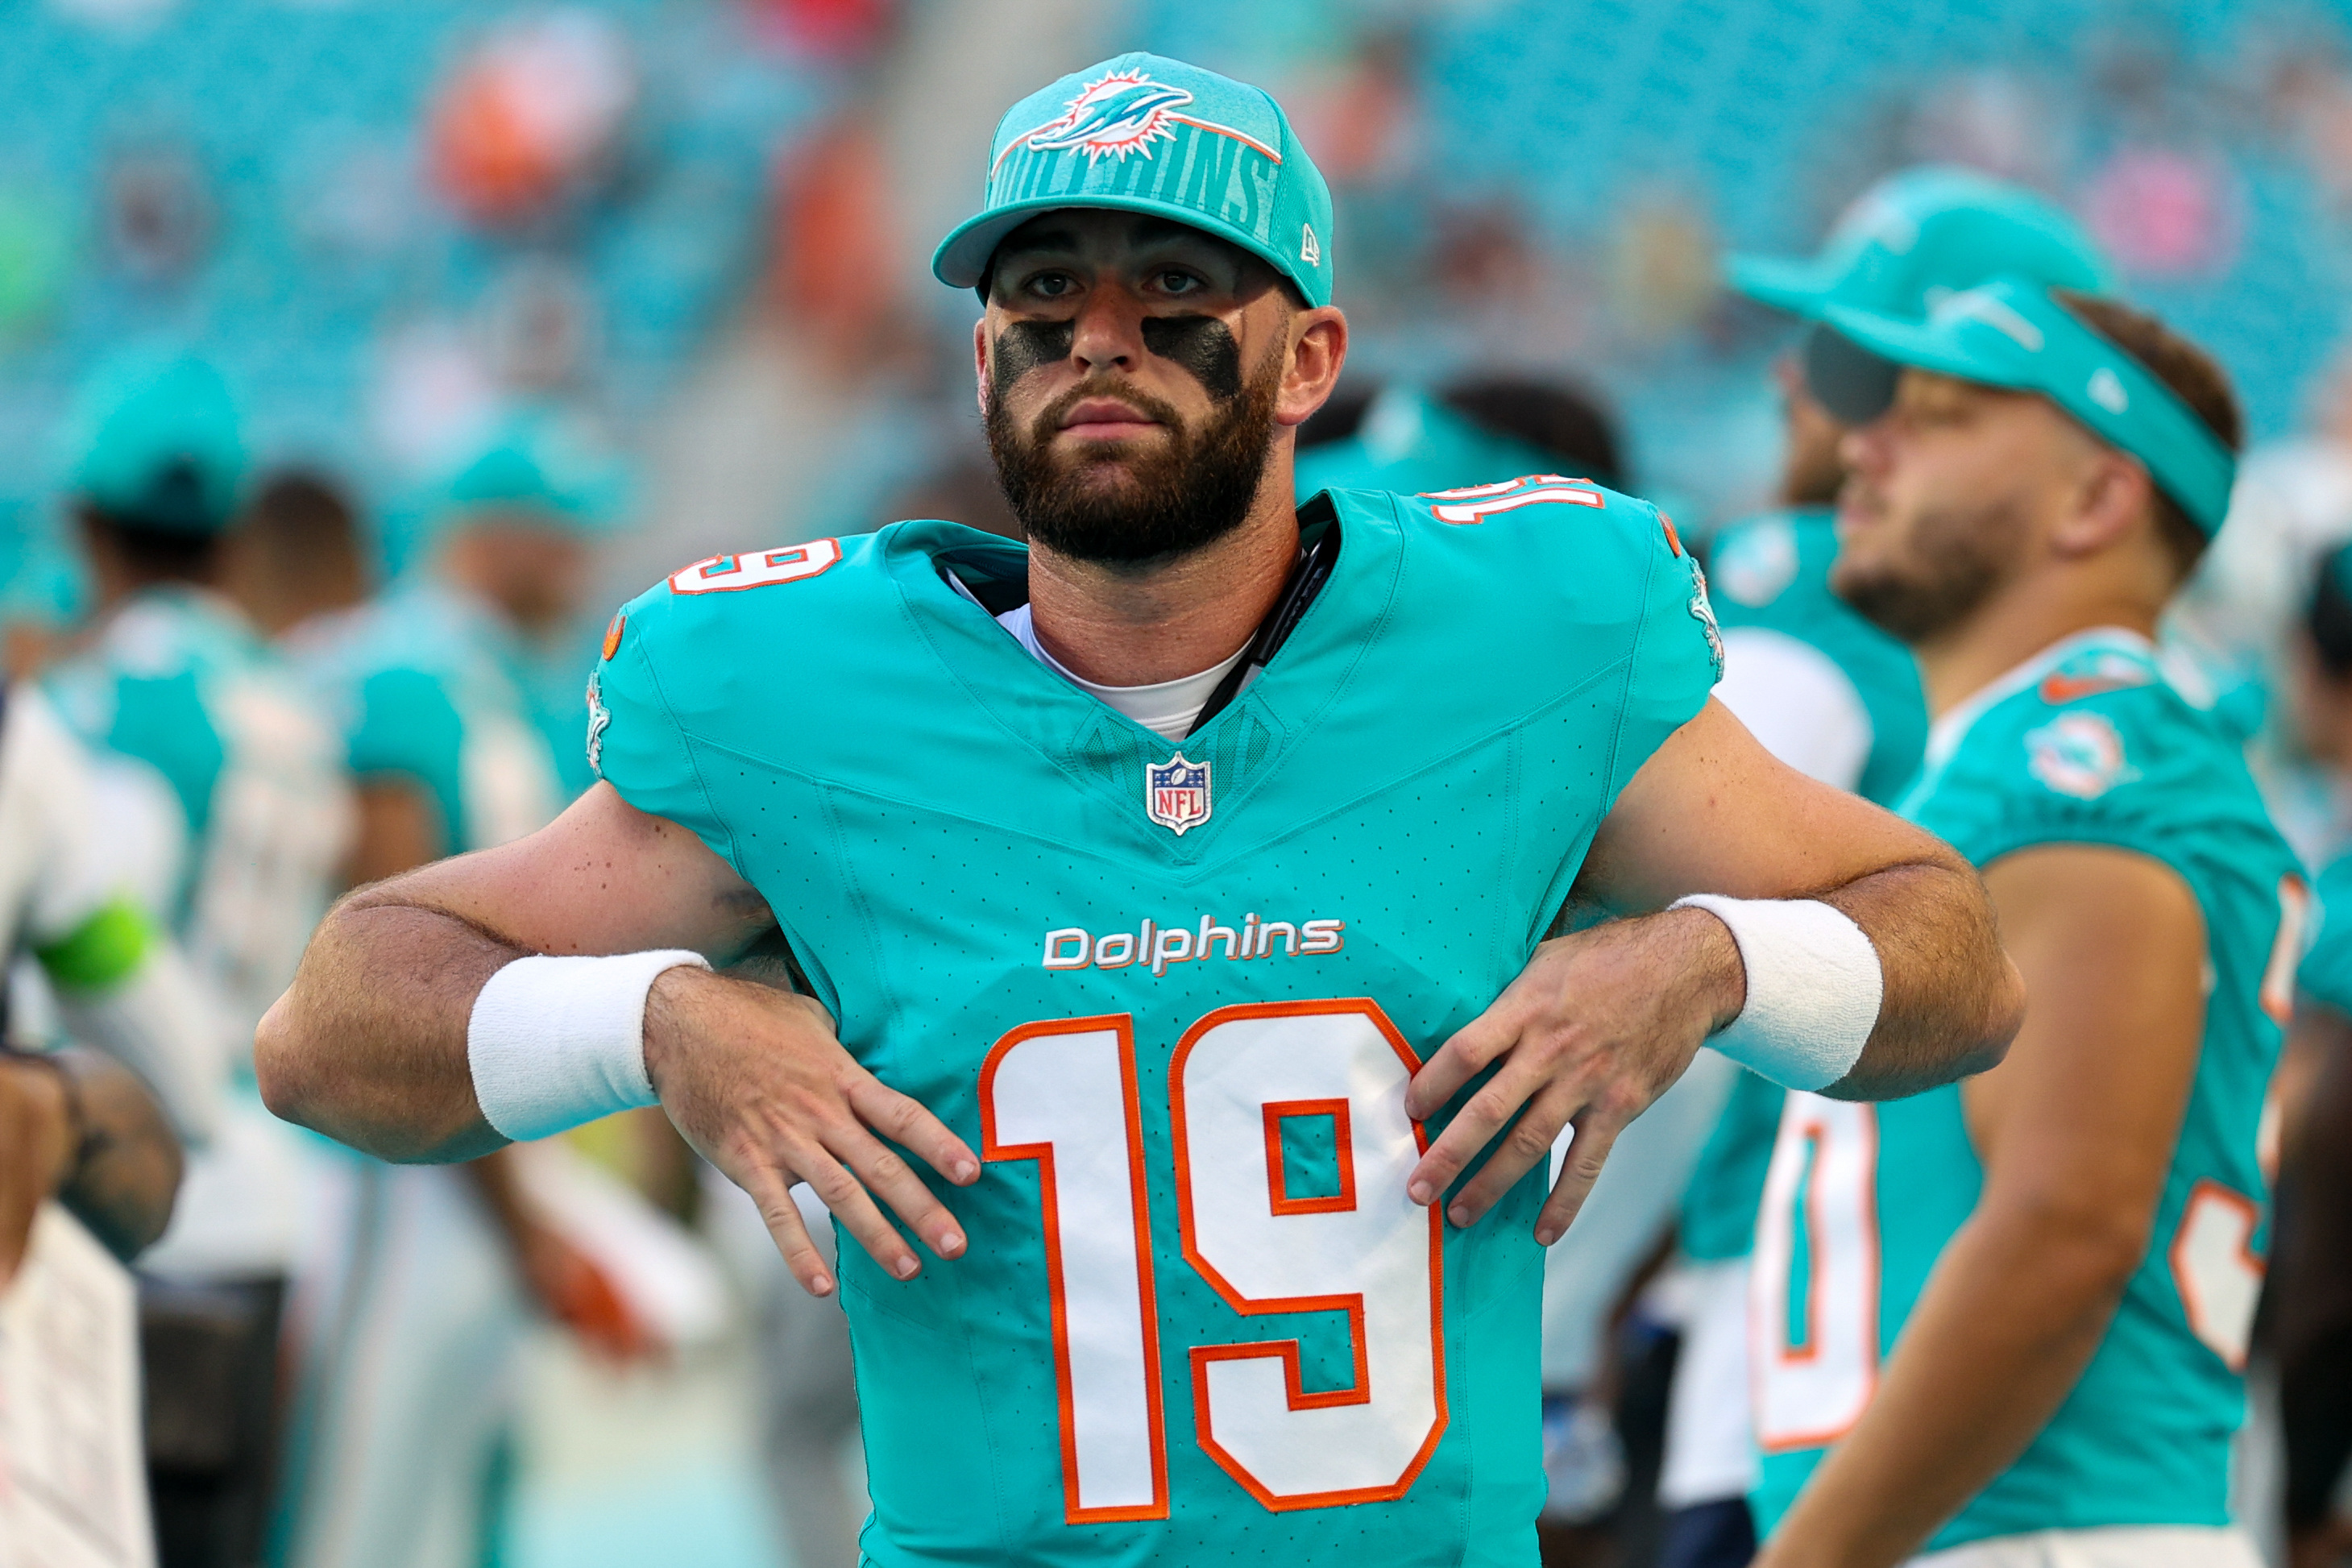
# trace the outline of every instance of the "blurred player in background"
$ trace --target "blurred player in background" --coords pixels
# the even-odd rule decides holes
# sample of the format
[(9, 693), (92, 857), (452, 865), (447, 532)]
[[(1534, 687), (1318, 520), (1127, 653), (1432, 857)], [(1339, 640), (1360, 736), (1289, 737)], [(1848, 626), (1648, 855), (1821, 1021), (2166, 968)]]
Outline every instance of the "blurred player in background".
[(349, 495), (331, 475), (310, 468), (289, 468), (264, 476), (241, 523), (227, 539), (222, 572), (223, 587), (267, 637), (278, 642), (315, 617), (334, 615), (357, 607), (371, 595), (370, 545)]
[(1625, 482), (1620, 439), (1611, 414), (1592, 395), (1558, 382), (1520, 375), (1475, 373), (1427, 390), (1408, 383), (1392, 384), (1373, 394), (1346, 434), (1301, 449), (1296, 482), (1301, 501), (1326, 489), (1346, 488), (1391, 490), (1410, 494), (1486, 484), (1540, 472), (1556, 472), (1616, 489)]
[(2222, 1568), (2256, 1560), (2229, 1515), (2230, 1445), (2240, 1423), (2267, 1188), (2256, 1145), (2308, 896), (2227, 731), (2164, 682), (2151, 640), (2158, 619), (2227, 514), (2241, 421), (2227, 377), (2196, 347), (2130, 308), (2011, 278), (1936, 301), (1927, 322), (1832, 305), (1826, 320), (1858, 354), (1808, 370), (1815, 395), (1850, 424), (1833, 588), (1917, 652), (1936, 726), (1905, 814), (1948, 837), (1981, 868), (2028, 985), (2028, 1019), (2006, 1064), (1975, 1081), (1878, 1108), (1790, 1096), (1758, 1220), (1751, 1310), (1762, 1471), (1759, 1495), (1769, 1568), (1885, 1568), (1927, 1544), (1937, 1565)]
[[(0, 953), (27, 954), (36, 962), (58, 1016), (48, 1030), (19, 1006), (0, 1007), (0, 1284), (17, 1264), (38, 1199), (55, 1194), (126, 1261), (161, 1236), (181, 1178), (183, 1141), (201, 1144), (217, 1127), (226, 1057), (216, 1021), (169, 937), (122, 890), (87, 753), (60, 723), (37, 688), (13, 683), (0, 689)], [(78, 1043), (35, 1053), (15, 1048), (42, 1032)]]
[[(517, 1362), (531, 1301), (617, 1359), (643, 1351), (642, 1331), (603, 1272), (539, 1208), (511, 1149), (458, 1166), (394, 1166), (339, 1150), (322, 1172), (322, 1218), (298, 1279), (296, 1405), (279, 1510), (278, 1560), (303, 1568), (463, 1568), (492, 1535), (515, 1411)], [(374, 602), (355, 605), (364, 552), (349, 503), (315, 479), (282, 479), (266, 489), (239, 542), (257, 612), (288, 629), (288, 650), (311, 680), (341, 733), (358, 804), (358, 827), (344, 874), (350, 886), (373, 882), (445, 857), (508, 842), (546, 825), (563, 804), (554, 756), (527, 700), (523, 635), (574, 615), (608, 482), (547, 420), (516, 419), (458, 467), (439, 505), (430, 562)]]
[(233, 603), (215, 590), (226, 541), (245, 500), (246, 462), (238, 413), (218, 373), (192, 358), (130, 357), (104, 368), (85, 390), (68, 494), (96, 597), (97, 621), (85, 648), (52, 670), (47, 687), (65, 721), (106, 759), (99, 801), (119, 885), (131, 889), (145, 914), (178, 934), (199, 978), (211, 1026), (223, 1030), (232, 1071), (211, 1142), (193, 1152), (171, 1229), (146, 1257), (148, 1334), (184, 1339), (173, 1354), (150, 1358), (150, 1406), (175, 1412), (150, 1433), (202, 1435), (175, 1455), (156, 1448), (157, 1505), (159, 1531), (244, 1551), (260, 1527), (277, 1331), (285, 1280), (299, 1244), (307, 1184), (302, 1144), (263, 1110), (253, 1089), (249, 1048), (253, 1024), (288, 978), (330, 893), (349, 826), (349, 801), (335, 744), (322, 715)]
[[(2285, 1513), (2294, 1568), (2333, 1568), (2352, 1548), (2352, 1498), (2347, 1495), (2347, 1460), (2352, 1460), (2352, 853), (2340, 853), (2318, 876), (2318, 935), (2300, 965), (2294, 1020), (2278, 1074), (2278, 1218), (2265, 1305), (2269, 1344), (2275, 1358), (2286, 1447)], [(2288, 662), (2296, 732), (2336, 787), (2336, 842), (2343, 842), (2352, 758), (2352, 546), (2323, 554)]]
[[(339, 905), (261, 1036), (273, 1104), (370, 1147), (415, 1159), (461, 1157), (656, 1096), (700, 1150), (753, 1193), (798, 1279), (852, 1310), (877, 1511), (860, 1544), (877, 1563), (1254, 1558), (1296, 1563), (1530, 1562), (1541, 1482), (1535, 1402), (1540, 1246), (1562, 1233), (1617, 1136), (1709, 1038), (1851, 1096), (1909, 1091), (1996, 1058), (2021, 1001), (1975, 880), (1935, 839), (1774, 763), (1706, 695), (1719, 671), (1701, 578), (1654, 507), (1589, 485), (1503, 485), (1421, 501), (1356, 490), (1296, 509), (1290, 435), (1337, 384), (1348, 330), (1330, 300), (1328, 191), (1267, 94), (1174, 60), (1129, 54), (1032, 94), (1001, 121), (982, 209), (940, 245), (934, 272), (985, 300), (972, 335), (978, 395), (1029, 550), (941, 522), (698, 562), (631, 603), (608, 636), (590, 734), (605, 781), (541, 835), (405, 877)], [(810, 1245), (789, 1188), (815, 1184), (843, 1234), (838, 1282)], [(821, 1002), (709, 971), (710, 957), (796, 963)], [(1658, 913), (1542, 942), (1572, 884), (1590, 904)], [(1556, 1186), (1547, 1155), (1571, 1121), (1579, 1136)]]
[(181, 1147), (160, 1104), (143, 1079), (114, 1058), (82, 1047), (36, 1052), (0, 1047), (0, 1291), (5, 1291), (25, 1258), (34, 1221), (43, 1202), (56, 1198), (120, 1259), (128, 1263), (161, 1235), (168, 1221), (183, 1166)]
[[(1710, 552), (1710, 582), (1725, 641), (1726, 675), (1716, 694), (1779, 759), (1818, 779), (1888, 805), (1916, 772), (1928, 731), (1926, 700), (1911, 651), (1833, 595), (1829, 581), (1837, 549), (1832, 510), (1845, 470), (1839, 450), (1848, 428), (1807, 390), (1804, 361), (1851, 353), (1821, 321), (1832, 304), (1917, 319), (1946, 295), (2011, 272), (2059, 288), (2100, 289), (2107, 273), (2091, 241), (2070, 218), (2031, 192), (1966, 171), (1929, 167), (1896, 174), (1864, 193), (1834, 227), (1817, 257), (1800, 261), (1735, 257), (1728, 268), (1731, 287), (1811, 324), (1804, 344), (1774, 363), (1787, 421), (1780, 510), (1723, 529)], [(1672, 1511), (1663, 1568), (1735, 1568), (1753, 1555), (1755, 1536), (1747, 1497), (1756, 1477), (1748, 1355), (1748, 1257), (1784, 1092), (1742, 1069), (1683, 1200), (1680, 1247), (1692, 1268), (1692, 1300), (1675, 1377), (1660, 1500)]]

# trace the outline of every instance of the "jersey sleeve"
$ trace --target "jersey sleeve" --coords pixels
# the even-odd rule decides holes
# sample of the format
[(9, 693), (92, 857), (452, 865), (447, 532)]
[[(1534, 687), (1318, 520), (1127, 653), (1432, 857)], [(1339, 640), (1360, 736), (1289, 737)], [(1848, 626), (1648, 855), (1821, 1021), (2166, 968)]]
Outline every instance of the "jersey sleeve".
[(430, 796), (442, 824), (444, 852), (457, 847), (465, 818), (462, 795), (464, 722), (441, 677), (419, 668), (394, 668), (373, 671), (360, 680), (347, 747), (349, 770), (362, 785), (388, 780), (412, 783)]
[(2056, 702), (2021, 693), (1988, 714), (1971, 730), (1918, 807), (1918, 820), (1979, 868), (2006, 855), (2043, 845), (2104, 845), (2148, 856), (2194, 881), (2222, 846), (2267, 844), (2267, 826), (2242, 809), (2252, 786), (2230, 776), (2235, 750), (2168, 687), (2151, 682)]
[(730, 836), (706, 787), (669, 689), (696, 679), (693, 639), (687, 632), (667, 581), (632, 600), (616, 616), (589, 681), (587, 753), (592, 770), (632, 806), (689, 829), (740, 872), (742, 868)]
[(2317, 883), (2318, 921), (2315, 940), (2297, 970), (2297, 985), (2313, 998), (2347, 1016), (2352, 1016), (2352, 856), (2333, 862), (2322, 872)]
[(1643, 610), (1634, 635), (1609, 794), (1612, 801), (1643, 763), (1674, 731), (1699, 713), (1724, 672), (1724, 647), (1700, 565), (1683, 545), (1670, 520), (1647, 501), (1612, 496), (1611, 508), (1620, 513), (1619, 526), (1634, 531), (1634, 547), (1643, 564)]

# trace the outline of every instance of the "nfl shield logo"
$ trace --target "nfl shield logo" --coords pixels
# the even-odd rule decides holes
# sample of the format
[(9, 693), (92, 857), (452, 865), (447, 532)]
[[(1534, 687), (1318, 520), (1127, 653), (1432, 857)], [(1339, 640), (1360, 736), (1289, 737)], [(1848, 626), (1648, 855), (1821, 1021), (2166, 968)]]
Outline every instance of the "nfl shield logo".
[(1180, 752), (1164, 764), (1146, 764), (1146, 805), (1150, 819), (1180, 836), (1208, 819), (1212, 813), (1211, 764), (1189, 761)]

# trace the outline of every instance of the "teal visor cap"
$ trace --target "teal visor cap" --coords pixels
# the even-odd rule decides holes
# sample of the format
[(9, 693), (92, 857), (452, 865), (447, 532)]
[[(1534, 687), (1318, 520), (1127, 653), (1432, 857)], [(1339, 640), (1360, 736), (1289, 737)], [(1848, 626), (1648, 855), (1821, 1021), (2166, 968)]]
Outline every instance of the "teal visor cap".
[[(1941, 300), (1922, 322), (1833, 305), (1826, 321), (1858, 346), (1885, 361), (1987, 385), (2043, 395), (2105, 442), (2142, 462), (2156, 483), (2209, 539), (2219, 531), (2227, 514), (2236, 469), (2236, 457), (2179, 397), (2127, 353), (2077, 318), (2035, 282), (2004, 279)], [(1833, 412), (1868, 416), (1867, 409), (1833, 407)]]
[(239, 416), (227, 385), (214, 366), (195, 359), (131, 357), (104, 366), (84, 389), (75, 424), (77, 447), (68, 485), (74, 494), (119, 522), (156, 531), (202, 537), (225, 531), (236, 514), (247, 461)]
[(2095, 243), (2072, 217), (2040, 195), (2023, 187), (1963, 169), (1929, 166), (1899, 173), (1878, 183), (1847, 208), (1816, 257), (1795, 259), (1736, 255), (1726, 261), (1727, 282), (1748, 297), (1810, 320), (1820, 320), (1833, 305), (1917, 319), (1943, 296), (2002, 277), (2021, 278), (2052, 287), (2097, 293), (2110, 288), (2111, 273)]
[(1003, 237), (1038, 213), (1068, 208), (1107, 209), (1156, 215), (1202, 230), (1260, 257), (1295, 285), (1310, 306), (1327, 306), (1332, 300), (1331, 200), (1326, 182), (1297, 142), (1280, 106), (1265, 91), (1181, 62), (1145, 53), (1129, 53), (1063, 79), (1016, 103), (1001, 121), (993, 138), (982, 211), (948, 234), (932, 258), (935, 277), (955, 288), (977, 288)]
[(448, 478), (441, 500), (446, 513), (520, 512), (583, 534), (601, 533), (614, 525), (626, 505), (627, 480), (618, 463), (551, 413), (529, 413), (510, 417)]

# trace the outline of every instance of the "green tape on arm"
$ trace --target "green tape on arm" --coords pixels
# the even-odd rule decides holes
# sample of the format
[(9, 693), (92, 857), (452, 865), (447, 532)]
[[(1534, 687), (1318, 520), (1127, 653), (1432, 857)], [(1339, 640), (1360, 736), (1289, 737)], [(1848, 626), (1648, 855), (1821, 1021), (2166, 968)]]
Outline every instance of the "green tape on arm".
[(59, 941), (35, 948), (36, 955), (53, 983), (64, 989), (96, 992), (112, 987), (137, 970), (149, 951), (155, 930), (146, 916), (126, 899), (116, 898)]

